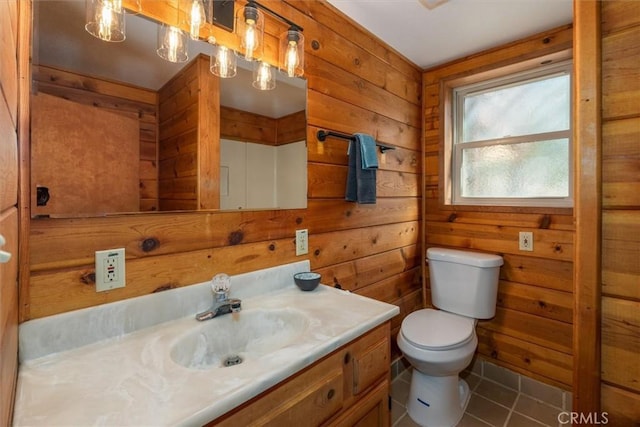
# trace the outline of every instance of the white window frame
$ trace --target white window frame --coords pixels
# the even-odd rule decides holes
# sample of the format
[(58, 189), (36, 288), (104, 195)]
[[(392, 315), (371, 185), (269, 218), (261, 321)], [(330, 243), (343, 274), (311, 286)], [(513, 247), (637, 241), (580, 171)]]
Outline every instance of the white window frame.
[[(462, 103), (466, 94), (473, 93), (484, 90), (490, 90), (537, 79), (541, 79), (555, 75), (565, 74), (569, 76), (570, 84), (572, 88), (572, 60), (567, 60), (489, 79), (479, 80), (464, 78), (461, 83), (450, 82), (447, 86), (449, 100), (444, 107), (449, 110), (448, 114), (449, 122), (446, 126), (450, 130), (445, 137), (445, 169), (445, 204), (452, 205), (530, 207), (546, 207), (569, 208), (573, 207), (574, 181), (572, 124), (573, 120), (569, 120), (569, 126), (567, 130), (474, 142), (456, 143), (462, 132)], [(567, 197), (523, 198), (499, 198), (461, 197), (460, 192), (460, 182), (462, 154), (463, 149), (494, 145), (515, 144), (525, 142), (545, 141), (560, 138), (568, 140), (568, 177), (569, 193)], [(572, 101), (569, 108), (573, 110)], [(571, 110), (568, 117), (572, 117)]]

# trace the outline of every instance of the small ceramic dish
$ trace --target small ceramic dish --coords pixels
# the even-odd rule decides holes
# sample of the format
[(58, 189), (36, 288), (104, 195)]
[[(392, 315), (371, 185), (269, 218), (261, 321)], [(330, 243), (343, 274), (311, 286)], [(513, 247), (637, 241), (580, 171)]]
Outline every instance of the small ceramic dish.
[(321, 276), (319, 273), (311, 272), (301, 272), (294, 275), (294, 280), (297, 286), (303, 291), (312, 291), (317, 287), (320, 282)]

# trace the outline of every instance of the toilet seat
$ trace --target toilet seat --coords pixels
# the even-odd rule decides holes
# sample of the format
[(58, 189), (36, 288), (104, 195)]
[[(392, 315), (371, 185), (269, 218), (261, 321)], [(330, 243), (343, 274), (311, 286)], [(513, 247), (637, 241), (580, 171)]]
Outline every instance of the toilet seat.
[(409, 343), (416, 347), (427, 350), (438, 351), (449, 350), (463, 345), (472, 340), (475, 335), (475, 324), (474, 319), (464, 317), (454, 314), (439, 310), (429, 309), (423, 309), (411, 313), (403, 320), (400, 332)]

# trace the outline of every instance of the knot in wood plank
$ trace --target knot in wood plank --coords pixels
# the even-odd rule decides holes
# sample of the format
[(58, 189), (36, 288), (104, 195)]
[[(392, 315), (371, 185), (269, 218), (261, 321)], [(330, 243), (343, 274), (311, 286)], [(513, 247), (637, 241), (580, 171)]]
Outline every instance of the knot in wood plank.
[(140, 247), (143, 252), (147, 253), (152, 251), (156, 249), (160, 246), (160, 243), (158, 239), (151, 237), (153, 238), (146, 238), (141, 242)]

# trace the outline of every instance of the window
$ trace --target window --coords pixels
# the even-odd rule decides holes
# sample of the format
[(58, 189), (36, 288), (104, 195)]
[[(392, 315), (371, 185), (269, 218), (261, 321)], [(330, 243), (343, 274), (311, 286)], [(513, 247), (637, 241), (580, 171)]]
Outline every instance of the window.
[(490, 80), (454, 87), (451, 93), (451, 136), (447, 147), (451, 162), (449, 187), (452, 193), (446, 198), (451, 204), (474, 205), (571, 207), (573, 203), (572, 174), (571, 121), (571, 62), (564, 62), (553, 65)]

